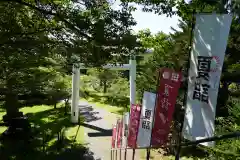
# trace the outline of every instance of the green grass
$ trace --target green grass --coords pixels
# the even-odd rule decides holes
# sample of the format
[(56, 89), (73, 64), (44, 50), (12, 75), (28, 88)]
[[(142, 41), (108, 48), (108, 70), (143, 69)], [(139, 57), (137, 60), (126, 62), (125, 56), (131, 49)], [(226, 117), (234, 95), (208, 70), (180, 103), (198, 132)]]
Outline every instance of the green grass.
[[(5, 115), (6, 112), (1, 108), (0, 109), (0, 122), (2, 122), (2, 116)], [(1, 134), (5, 131), (7, 127), (1, 126), (0, 127), (0, 134)]]
[(109, 111), (109, 112), (121, 115), (122, 114), (125, 112), (126, 112), (126, 105), (116, 104), (109, 102), (108, 97), (102, 93), (91, 93), (90, 96), (83, 98), (79, 99), (82, 101), (85, 101), (90, 103), (91, 104), (96, 107), (102, 108)]
[(89, 104), (91, 104), (95, 106), (93, 107), (102, 108), (109, 111), (109, 112), (117, 114), (122, 114), (123, 112), (122, 108), (115, 106), (113, 106), (99, 102), (94, 101), (93, 98), (89, 97), (91, 98), (82, 98), (79, 100), (89, 102)]
[[(70, 115), (64, 113), (65, 109), (63, 105), (59, 104), (55, 110), (52, 106), (42, 105), (30, 107), (25, 107), (20, 109), (24, 114), (28, 116), (32, 126), (38, 129), (37, 135), (34, 135), (34, 139), (35, 138), (41, 139), (41, 145), (44, 139), (45, 144), (45, 148), (42, 152), (42, 145), (34, 146), (39, 152), (32, 154), (33, 157), (29, 156), (29, 159), (39, 159), (36, 157), (45, 157), (46, 159), (56, 159), (59, 155), (63, 159), (76, 159), (79, 155), (81, 153), (85, 152), (86, 148), (81, 145), (84, 143), (83, 134), (84, 136), (84, 131), (82, 126), (76, 125), (71, 124), (70, 119)], [(61, 145), (59, 145), (58, 135), (61, 131), (63, 137), (64, 137), (63, 141)], [(0, 135), (7, 128), (5, 127), (0, 127)], [(2, 116), (6, 113), (2, 110), (0, 112), (0, 120), (2, 120)], [(67, 149), (75, 150), (70, 152), (63, 151)], [(1, 150), (0, 153), (4, 153)], [(72, 157), (74, 153), (75, 157)]]

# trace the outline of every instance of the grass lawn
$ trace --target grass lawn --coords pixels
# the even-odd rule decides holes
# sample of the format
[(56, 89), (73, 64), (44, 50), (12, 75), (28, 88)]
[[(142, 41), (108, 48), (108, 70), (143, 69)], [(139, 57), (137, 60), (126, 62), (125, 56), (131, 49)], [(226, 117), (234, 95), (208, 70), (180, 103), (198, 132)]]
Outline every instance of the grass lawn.
[[(46, 160), (51, 159), (77, 159), (84, 154), (88, 150), (82, 145), (84, 141), (83, 137), (84, 133), (83, 127), (76, 125), (71, 124), (70, 119), (70, 114), (65, 114), (63, 105), (59, 104), (55, 110), (52, 106), (42, 105), (38, 106), (28, 107), (21, 108), (21, 110), (24, 114), (28, 116), (32, 126), (34, 126), (34, 128), (38, 128), (37, 135), (34, 135), (34, 139), (38, 139), (41, 145), (35, 146), (33, 147), (38, 151), (31, 154), (30, 152), (26, 159), (39, 159), (44, 157)], [(59, 146), (58, 134), (60, 131), (63, 138)], [(6, 113), (2, 110), (0, 110), (0, 119), (2, 122), (2, 116)], [(0, 127), (0, 135), (7, 128), (5, 127)], [(0, 156), (2, 160), (2, 153), (6, 152), (6, 148), (4, 151), (0, 150)], [(17, 158), (13, 156), (12, 159), (13, 159)], [(45, 145), (43, 146), (43, 141)], [(6, 159), (11, 159), (9, 157)]]
[(109, 112), (117, 114), (121, 114), (125, 111), (123, 109), (119, 107), (106, 104), (99, 102), (94, 101), (94, 98), (88, 97), (90, 98), (82, 98), (79, 100), (84, 101), (85, 101), (94, 106), (94, 107), (101, 108), (102, 108), (109, 111)]
[(108, 98), (108, 96), (107, 96), (102, 93), (98, 93), (94, 92), (95, 93), (91, 93), (90, 96), (86, 96), (86, 97), (80, 99), (81, 101), (85, 101), (89, 103), (95, 107), (103, 108), (103, 109), (107, 110), (112, 113), (119, 114), (117, 115), (121, 115), (125, 112), (126, 112), (128, 106), (129, 108), (129, 106), (125, 104), (120, 102), (121, 103), (116, 103), (116, 101), (110, 100)]

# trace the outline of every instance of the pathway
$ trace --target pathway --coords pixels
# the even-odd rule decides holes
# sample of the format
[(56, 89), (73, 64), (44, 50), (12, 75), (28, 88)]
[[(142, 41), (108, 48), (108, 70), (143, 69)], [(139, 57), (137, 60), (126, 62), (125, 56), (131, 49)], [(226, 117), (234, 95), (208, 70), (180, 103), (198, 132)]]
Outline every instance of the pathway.
[[(116, 122), (118, 115), (109, 112), (103, 109), (94, 107), (92, 104), (88, 104), (87, 102), (80, 102), (79, 104), (80, 110), (80, 114), (83, 118), (84, 116), (85, 122), (81, 125), (84, 127), (84, 131), (85, 135), (84, 134), (84, 139), (88, 145), (90, 151), (94, 153), (94, 156), (95, 160), (110, 160), (111, 153), (110, 152), (111, 145), (112, 125)], [(131, 160), (131, 152), (129, 152), (127, 158), (127, 160)], [(139, 160), (138, 154), (136, 154), (135, 160)], [(122, 160), (124, 159), (122, 155)], [(118, 160), (120, 160), (119, 157)]]

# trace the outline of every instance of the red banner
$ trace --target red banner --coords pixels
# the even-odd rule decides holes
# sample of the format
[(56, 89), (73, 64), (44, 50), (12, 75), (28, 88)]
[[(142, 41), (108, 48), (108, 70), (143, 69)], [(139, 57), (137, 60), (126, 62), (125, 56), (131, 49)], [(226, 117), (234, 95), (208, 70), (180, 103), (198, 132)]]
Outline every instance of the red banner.
[(181, 72), (175, 72), (174, 70), (168, 69), (164, 69), (161, 71), (160, 78), (160, 85), (158, 89), (157, 98), (157, 104), (155, 112), (154, 126), (152, 132), (152, 136), (151, 145), (153, 146), (157, 146), (164, 145), (167, 141), (173, 114), (175, 106), (179, 88), (181, 83), (182, 76)]
[(118, 128), (117, 141), (117, 147), (120, 148), (121, 146), (122, 138), (123, 126), (123, 122), (124, 121), (120, 120), (118, 122)]
[(115, 148), (116, 140), (116, 136), (117, 130), (116, 125), (113, 125), (112, 134), (112, 148)]
[(139, 124), (140, 119), (141, 109), (140, 105), (136, 105), (132, 104), (130, 114), (129, 128), (128, 141), (128, 146), (132, 148), (136, 148), (136, 143), (138, 134)]

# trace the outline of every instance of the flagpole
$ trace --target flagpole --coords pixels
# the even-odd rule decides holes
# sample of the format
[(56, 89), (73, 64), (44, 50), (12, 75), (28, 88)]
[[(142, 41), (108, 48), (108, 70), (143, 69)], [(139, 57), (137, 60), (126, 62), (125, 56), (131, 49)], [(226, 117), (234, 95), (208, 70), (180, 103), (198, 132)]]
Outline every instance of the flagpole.
[[(115, 159), (113, 157), (114, 149), (113, 151), (112, 142), (111, 144), (111, 160)], [(113, 126), (112, 124), (112, 138), (113, 136), (114, 124)], [(110, 141), (113, 142), (113, 141), (114, 140)]]
[(117, 149), (118, 145), (117, 147), (118, 143), (117, 145), (118, 140), (118, 136), (119, 124), (119, 119), (118, 117), (117, 122), (116, 132), (116, 136), (115, 149), (116, 147), (115, 154), (115, 160), (119, 159), (118, 158), (118, 149), (117, 151), (118, 147)]
[[(126, 118), (124, 114), (124, 121), (125, 119), (124, 124), (124, 135), (126, 133), (125, 137), (124, 141), (125, 139), (125, 145), (124, 143), (125, 146), (124, 159), (125, 160), (127, 159), (127, 149), (128, 145), (127, 142), (128, 136), (128, 132), (125, 132), (126, 130), (125, 126), (126, 128), (125, 122), (126, 124), (125, 120), (126, 121), (125, 117)], [(128, 104), (126, 107), (126, 112), (124, 113), (128, 113)], [(128, 125), (129, 123), (130, 115), (130, 111), (129, 113), (128, 120)], [(127, 129), (128, 131), (128, 128)]]
[[(188, 85), (189, 68), (190, 66), (191, 53), (193, 37), (194, 27), (194, 19), (196, 11), (195, 8), (192, 13), (191, 25), (190, 38), (189, 43), (188, 54), (187, 69), (186, 68), (187, 73), (186, 78), (187, 76), (186, 81), (187, 79), (186, 84), (186, 85), (183, 101), (183, 103), (184, 111), (186, 106), (187, 101)], [(182, 137), (182, 132), (184, 123), (184, 119), (183, 117), (183, 121), (181, 117), (180, 122), (180, 129), (178, 137), (178, 145), (175, 157), (175, 160), (179, 160), (180, 158), (181, 145)]]
[[(160, 78), (162, 71), (160, 71), (158, 70), (157, 84), (156, 89), (155, 104), (153, 115), (152, 126), (151, 130), (152, 129), (153, 130), (155, 118), (155, 114), (157, 106), (158, 94), (157, 95), (158, 91)], [(151, 149), (150, 151), (150, 149), (152, 148), (148, 148), (147, 151), (146, 160), (150, 160)], [(152, 136), (152, 132), (151, 131), (150, 143), (150, 147), (151, 147)]]
[(124, 133), (122, 133), (123, 131), (123, 113), (122, 115), (122, 119), (120, 125), (121, 123), (121, 128), (122, 130), (120, 131), (121, 139), (120, 138), (121, 142), (120, 140), (120, 146), (119, 150), (120, 154), (120, 160), (121, 160), (122, 154), (121, 147), (122, 149), (122, 137), (125, 135), (121, 135)]

